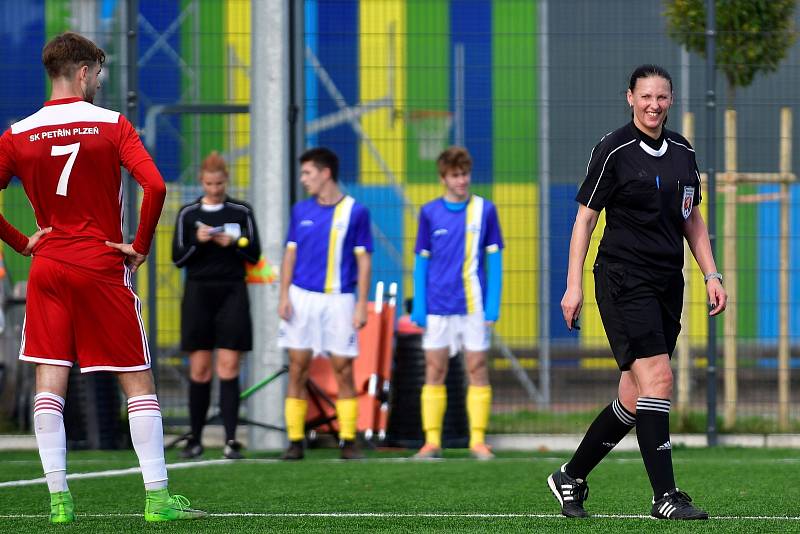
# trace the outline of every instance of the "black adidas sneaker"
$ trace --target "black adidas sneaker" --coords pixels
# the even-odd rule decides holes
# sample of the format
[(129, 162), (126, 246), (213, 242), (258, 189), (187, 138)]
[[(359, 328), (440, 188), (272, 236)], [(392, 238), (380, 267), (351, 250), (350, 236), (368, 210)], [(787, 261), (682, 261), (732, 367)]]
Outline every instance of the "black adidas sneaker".
[(660, 519), (685, 520), (704, 520), (709, 518), (708, 513), (696, 507), (692, 504), (692, 500), (686, 493), (676, 488), (666, 493), (658, 500), (654, 500), (650, 516)]
[(583, 503), (588, 499), (589, 490), (586, 480), (575, 479), (568, 475), (564, 470), (566, 463), (548, 477), (547, 482), (551, 491), (561, 505), (561, 514), (567, 517), (583, 518), (590, 516), (583, 507)]

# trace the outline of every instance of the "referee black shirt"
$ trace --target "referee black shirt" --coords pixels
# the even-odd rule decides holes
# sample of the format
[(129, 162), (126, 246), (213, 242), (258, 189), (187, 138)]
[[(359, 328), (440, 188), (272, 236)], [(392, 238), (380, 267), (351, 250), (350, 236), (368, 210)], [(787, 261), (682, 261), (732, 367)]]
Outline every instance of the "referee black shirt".
[(670, 130), (662, 129), (662, 137), (656, 140), (639, 131), (632, 122), (604, 136), (592, 151), (585, 179), (576, 197), (578, 202), (596, 211), (606, 210), (606, 226), (599, 248), (597, 258), (662, 270), (680, 270), (683, 266), (683, 223), (689, 216), (693, 207), (701, 202), (700, 179), (693, 148), (684, 137)]
[[(173, 261), (177, 267), (186, 267), (187, 279), (213, 281), (242, 281), (246, 275), (245, 262), (254, 263), (258, 262), (261, 252), (258, 234), (252, 210), (249, 204), (226, 196), (223, 204), (212, 206), (202, 204), (202, 197), (193, 202), (182, 207), (177, 215), (173, 240)], [(227, 223), (235, 223), (241, 227), (241, 236), (250, 240), (247, 247), (239, 247), (235, 240), (230, 247), (222, 247), (212, 242), (200, 243), (197, 239), (197, 222), (214, 227), (222, 226)]]

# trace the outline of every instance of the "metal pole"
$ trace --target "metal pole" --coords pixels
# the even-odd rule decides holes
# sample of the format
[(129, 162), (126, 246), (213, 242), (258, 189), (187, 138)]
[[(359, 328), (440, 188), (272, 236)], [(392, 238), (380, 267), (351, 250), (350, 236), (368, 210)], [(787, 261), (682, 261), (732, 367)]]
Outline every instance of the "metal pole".
[[(707, 130), (706, 149), (707, 196), (709, 200), (708, 207), (708, 219), (707, 223), (712, 251), (716, 251), (716, 178), (715, 174), (716, 156), (716, 79), (715, 42), (716, 33), (715, 20), (715, 0), (706, 0), (706, 126)], [(717, 351), (717, 331), (715, 318), (711, 317), (708, 321), (707, 362), (707, 440), (709, 446), (716, 446), (718, 441), (716, 420), (717, 408), (717, 371), (716, 367)]]
[(790, 250), (789, 243), (790, 221), (790, 189), (785, 177), (791, 172), (792, 162), (792, 110), (788, 107), (783, 107), (780, 113), (780, 171), (783, 175), (781, 179), (780, 190), (780, 204), (779, 301), (778, 375), (778, 426), (781, 431), (788, 431), (790, 426), (791, 350), (789, 336), (789, 318), (790, 314), (789, 299), (789, 288)]
[(465, 146), (465, 125), (464, 121), (465, 105), (465, 48), (463, 43), (459, 42), (454, 45), (454, 69), (453, 73), (454, 79), (454, 101), (453, 116), (454, 132), (453, 143), (457, 146)]
[(549, 148), (550, 128), (549, 103), (549, 51), (548, 20), (548, 0), (542, 0), (538, 5), (539, 47), (539, 92), (540, 96), (539, 115), (539, 144), (540, 194), (540, 263), (539, 267), (540, 277), (540, 294), (539, 314), (540, 322), (539, 345), (539, 387), (543, 406), (549, 406), (551, 373), (550, 362), (550, 308), (551, 304), (550, 285), (551, 280), (550, 261), (550, 156)]
[[(126, 86), (126, 109), (125, 113), (128, 119), (134, 127), (138, 124), (138, 26), (139, 4), (138, 0), (128, 0), (126, 4), (127, 41), (126, 46), (126, 71), (127, 75)], [(127, 242), (133, 242), (137, 226), (137, 205), (138, 187), (134, 180), (128, 175), (127, 179), (126, 190), (127, 203), (126, 208), (126, 228)]]
[[(128, 0), (126, 4), (126, 23), (127, 27), (126, 56), (126, 117), (135, 128), (138, 123), (138, 32), (139, 0)], [(148, 321), (147, 330), (152, 361), (151, 368), (157, 384), (158, 376), (158, 342), (156, 281), (157, 237), (156, 233), (147, 262), (148, 291), (147, 298)], [(126, 173), (125, 197), (124, 240), (130, 244), (134, 241), (138, 225), (139, 191), (138, 185), (130, 175)], [(134, 288), (136, 283), (137, 274), (133, 279)]]
[[(262, 207), (257, 216), (264, 254), (268, 261), (275, 263), (282, 257), (285, 222), (288, 218), (289, 138), (291, 134), (287, 117), (290, 103), (289, 88), (290, 71), (289, 58), (290, 29), (288, 6), (284, 0), (251, 0), (252, 17), (251, 110), (251, 129), (252, 193), (253, 205)], [(253, 368), (249, 378), (251, 385), (266, 376), (279, 370), (284, 364), (284, 353), (276, 347), (278, 328), (277, 308), (279, 296), (278, 284), (252, 285), (254, 328)], [(279, 381), (248, 398), (248, 418), (280, 427), (282, 422), (285, 381)], [(285, 436), (281, 433), (250, 425), (249, 430), (249, 449), (254, 450), (276, 449), (285, 445)]]
[(290, 5), (290, 20), (291, 34), (289, 38), (289, 60), (292, 67), (289, 92), (290, 103), (289, 114), (290, 142), (288, 154), (288, 169), (289, 189), (288, 194), (290, 202), (294, 204), (298, 199), (298, 190), (297, 161), (305, 146), (305, 60), (305, 33), (304, 0), (293, 0)]

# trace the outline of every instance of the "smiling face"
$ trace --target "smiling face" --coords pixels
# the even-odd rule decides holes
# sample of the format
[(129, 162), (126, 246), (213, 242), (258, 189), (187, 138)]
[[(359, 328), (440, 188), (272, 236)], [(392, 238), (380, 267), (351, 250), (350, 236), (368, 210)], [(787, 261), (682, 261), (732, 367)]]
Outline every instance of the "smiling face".
[(660, 76), (649, 76), (637, 80), (633, 90), (628, 89), (627, 96), (628, 103), (632, 107), (634, 124), (642, 131), (654, 138), (658, 138), (661, 134), (663, 124), (673, 100), (671, 84), (668, 80)]

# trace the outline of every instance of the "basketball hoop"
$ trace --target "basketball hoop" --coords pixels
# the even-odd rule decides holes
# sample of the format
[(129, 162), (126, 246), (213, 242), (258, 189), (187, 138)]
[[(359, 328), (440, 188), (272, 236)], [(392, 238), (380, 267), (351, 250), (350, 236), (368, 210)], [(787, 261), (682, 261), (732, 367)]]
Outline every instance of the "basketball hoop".
[(420, 160), (435, 161), (449, 143), (449, 135), (452, 124), (452, 113), (440, 110), (414, 110), (409, 112), (408, 119), (412, 133), (418, 145), (418, 155)]

